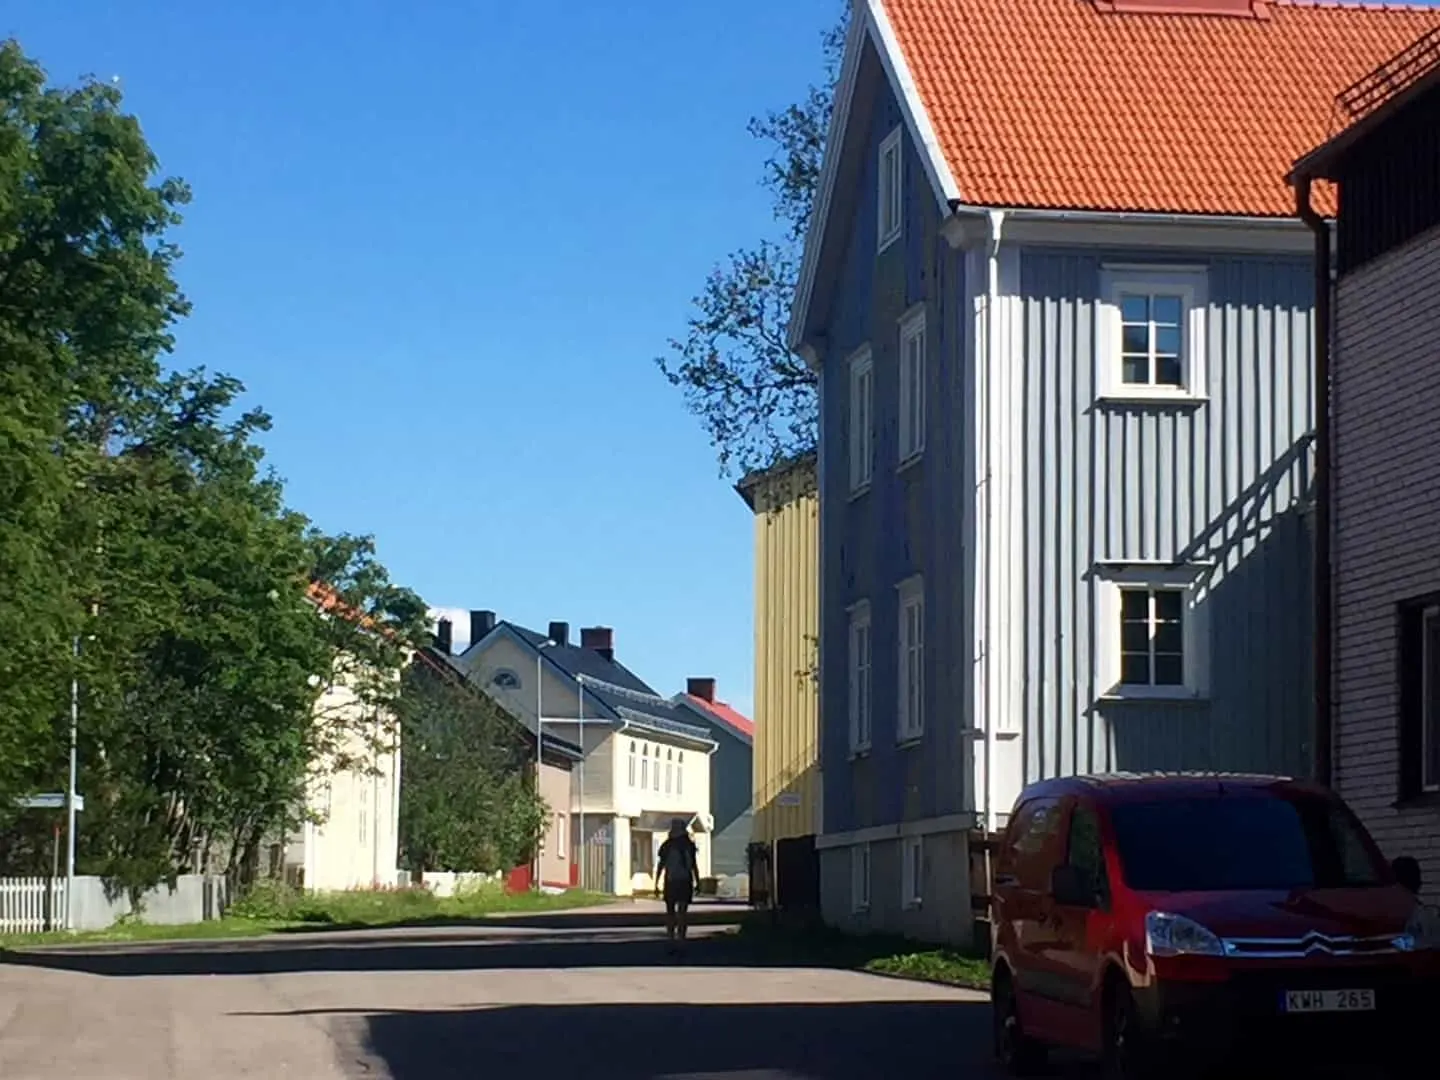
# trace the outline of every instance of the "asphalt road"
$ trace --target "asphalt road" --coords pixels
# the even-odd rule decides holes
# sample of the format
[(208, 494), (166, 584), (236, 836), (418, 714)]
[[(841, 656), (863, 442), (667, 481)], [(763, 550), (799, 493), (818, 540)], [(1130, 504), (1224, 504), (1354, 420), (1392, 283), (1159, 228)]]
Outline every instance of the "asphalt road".
[(385, 1078), (392, 1080), (520, 1076), (535, 1080), (843, 1080), (878, 1077), (988, 1077), (988, 1005), (975, 993), (843, 971), (753, 966), (717, 926), (702, 928), (682, 960), (668, 958), (655, 911), (638, 904), (618, 911), (506, 919), (489, 925), (284, 936), (240, 942), (113, 946), (28, 953), (19, 964), (0, 964), (0, 1076), (8, 1080), (229, 1080), (236, 1077)]

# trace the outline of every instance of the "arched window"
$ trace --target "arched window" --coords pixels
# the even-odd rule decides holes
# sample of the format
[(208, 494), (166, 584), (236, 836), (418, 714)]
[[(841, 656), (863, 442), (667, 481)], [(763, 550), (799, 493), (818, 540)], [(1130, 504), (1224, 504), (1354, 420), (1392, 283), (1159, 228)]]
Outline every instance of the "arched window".
[(641, 760), (640, 783), (641, 790), (649, 787), (649, 768), (650, 764), (649, 755), (649, 747), (647, 745), (643, 747), (643, 752)]
[(629, 744), (628, 767), (628, 784), (632, 789), (637, 785), (637, 743), (632, 739)]
[(664, 790), (667, 795), (671, 793), (673, 789), (673, 769), (674, 771), (673, 758), (674, 754), (673, 750), (667, 750), (667, 759), (665, 767), (665, 783)]

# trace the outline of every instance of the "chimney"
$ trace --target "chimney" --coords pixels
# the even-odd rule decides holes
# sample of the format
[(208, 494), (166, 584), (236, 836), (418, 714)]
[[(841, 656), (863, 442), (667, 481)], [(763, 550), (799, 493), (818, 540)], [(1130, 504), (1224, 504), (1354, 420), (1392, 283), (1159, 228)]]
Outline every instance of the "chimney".
[(470, 624), (469, 644), (473, 645), (489, 634), (494, 628), (496, 624), (496, 615), (494, 611), (486, 610), (472, 610), (469, 612)]
[(614, 661), (614, 640), (613, 629), (609, 627), (588, 627), (581, 630), (581, 641), (582, 647), (594, 650), (608, 661)]
[(687, 694), (700, 699), (708, 703), (713, 704), (715, 700), (716, 686), (716, 679), (712, 677), (689, 677), (687, 681)]
[(548, 639), (559, 646), (569, 646), (569, 623), (564, 621), (550, 621), (548, 629)]
[(453, 637), (453, 624), (448, 618), (441, 618), (438, 622), (434, 638), (436, 650), (448, 656), (452, 653)]

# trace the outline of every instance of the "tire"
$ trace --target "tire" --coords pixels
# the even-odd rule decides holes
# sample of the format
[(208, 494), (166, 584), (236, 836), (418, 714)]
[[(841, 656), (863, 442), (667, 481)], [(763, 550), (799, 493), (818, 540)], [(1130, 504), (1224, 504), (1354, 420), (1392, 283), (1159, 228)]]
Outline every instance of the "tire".
[(1048, 1055), (1046, 1047), (1025, 1036), (1021, 1025), (1011, 977), (1005, 968), (997, 967), (992, 978), (992, 1003), (994, 1054), (997, 1063), (1006, 1075), (1017, 1077), (1031, 1077), (1043, 1071)]
[(1152, 1046), (1141, 1030), (1137, 1010), (1129, 987), (1122, 982), (1115, 981), (1106, 996), (1102, 1056), (1102, 1075), (1105, 1080), (1151, 1080), (1161, 1074)]

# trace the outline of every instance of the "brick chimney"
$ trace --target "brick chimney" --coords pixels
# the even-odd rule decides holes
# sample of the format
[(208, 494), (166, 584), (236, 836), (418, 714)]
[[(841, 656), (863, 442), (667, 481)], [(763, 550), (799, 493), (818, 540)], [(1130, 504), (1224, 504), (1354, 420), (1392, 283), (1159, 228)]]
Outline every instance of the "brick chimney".
[(581, 628), (581, 643), (584, 648), (592, 649), (609, 661), (614, 661), (614, 635), (612, 627), (593, 627)]
[(565, 621), (550, 621), (548, 629), (548, 639), (559, 646), (569, 646), (569, 623)]
[(716, 686), (716, 679), (712, 677), (689, 677), (687, 681), (687, 694), (711, 704), (715, 702)]
[(496, 612), (488, 610), (471, 610), (469, 614), (470, 624), (470, 632), (469, 643), (473, 645), (483, 639), (496, 627)]
[(453, 624), (449, 618), (440, 618), (434, 635), (435, 649), (448, 656), (452, 653), (453, 641)]

